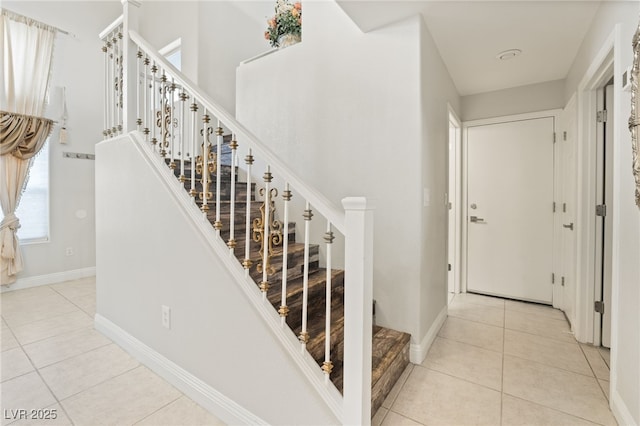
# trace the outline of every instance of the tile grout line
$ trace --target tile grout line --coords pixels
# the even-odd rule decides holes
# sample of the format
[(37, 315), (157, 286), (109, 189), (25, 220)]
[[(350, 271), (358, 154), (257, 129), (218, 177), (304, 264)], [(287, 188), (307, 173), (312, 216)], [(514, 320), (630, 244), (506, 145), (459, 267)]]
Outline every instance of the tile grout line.
[(35, 372), (38, 376), (46, 388), (64, 413), (73, 426), (75, 424), (64, 407), (61, 402), (56, 395), (52, 390), (49, 385), (44, 379), (38, 368), (33, 361), (19, 340), (18, 340), (10, 326), (7, 326), (12, 334), (13, 334), (18, 346), (31, 364), (34, 370), (28, 373)]
[(609, 398), (605, 392), (600, 382), (600, 380), (597, 376), (589, 359), (586, 355), (584, 349), (581, 344), (579, 344), (580, 348), (581, 351), (586, 360), (588, 365), (592, 372), (594, 378), (607, 402), (607, 406), (609, 406), (610, 402)]
[(586, 421), (595, 425), (600, 425), (605, 426), (602, 424), (590, 419), (578, 416), (578, 415), (571, 413), (552, 407), (533, 401), (528, 400), (519, 396), (506, 393), (506, 395), (512, 398), (517, 399), (524, 402), (550, 410), (569, 416), (582, 420)]
[(185, 396), (181, 391), (180, 395), (175, 399), (167, 403), (156, 410), (152, 412), (138, 420), (132, 423), (131, 426), (136, 425), (155, 414), (172, 404), (179, 400), (180, 399)]
[(437, 370), (424, 366), (420, 365), (416, 365), (416, 367), (420, 367), (429, 371), (444, 375), (454, 379), (458, 380), (477, 386), (481, 387), (485, 389), (500, 393), (502, 391), (495, 388), (490, 387), (484, 384), (481, 384), (461, 377), (455, 376), (451, 374)]

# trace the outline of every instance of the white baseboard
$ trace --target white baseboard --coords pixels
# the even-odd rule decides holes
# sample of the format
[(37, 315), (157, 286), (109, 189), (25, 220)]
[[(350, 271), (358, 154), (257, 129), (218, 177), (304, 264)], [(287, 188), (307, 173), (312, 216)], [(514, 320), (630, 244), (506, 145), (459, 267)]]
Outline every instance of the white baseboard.
[(95, 314), (95, 328), (108, 337), (153, 371), (227, 424), (262, 425), (269, 424), (184, 369), (163, 356), (99, 314)]
[(428, 351), (443, 324), (447, 317), (448, 307), (446, 304), (440, 312), (424, 337), (420, 344), (410, 344), (410, 362), (414, 364), (421, 364), (426, 357)]
[(619, 425), (632, 426), (638, 426), (638, 424), (633, 417), (627, 406), (617, 391), (616, 389), (611, 392), (611, 399), (610, 406), (615, 418)]
[(97, 275), (96, 274), (96, 266), (91, 267), (54, 273), (18, 279), (16, 282), (7, 286), (2, 286), (0, 291), (3, 292), (19, 290), (35, 287), (59, 283), (63, 282)]

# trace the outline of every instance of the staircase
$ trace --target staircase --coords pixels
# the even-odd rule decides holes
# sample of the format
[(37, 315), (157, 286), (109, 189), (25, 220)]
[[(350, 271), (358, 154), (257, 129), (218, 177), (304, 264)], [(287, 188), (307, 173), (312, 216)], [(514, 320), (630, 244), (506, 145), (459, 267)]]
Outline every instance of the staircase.
[[(409, 362), (409, 334), (374, 325), (372, 347), (372, 417), (379, 408)], [(310, 337), (305, 347), (321, 368), (324, 361), (326, 283), (327, 270), (319, 266), (319, 244), (309, 244), (307, 333)], [(295, 335), (299, 337), (301, 330), (304, 259), (304, 244), (296, 242), (295, 222), (290, 222), (288, 227), (287, 284), (287, 304), (289, 311), (285, 321)], [(235, 182), (230, 181), (231, 158), (229, 144), (232, 136), (227, 135), (221, 148), (222, 156), (218, 166), (222, 168), (222, 176), (220, 188), (225, 200), (229, 200), (232, 185), (235, 185), (235, 205), (234, 230), (237, 235), (245, 235), (247, 199), (251, 200), (251, 222), (262, 217), (260, 209), (262, 203), (256, 197), (256, 184), (251, 184), (251, 191), (247, 195), (247, 184), (236, 177)], [(343, 388), (343, 375), (344, 281), (344, 270), (332, 269), (331, 274), (332, 295), (331, 330), (331, 358), (333, 366), (330, 376), (332, 382), (341, 393)], [(271, 262), (274, 272), (268, 277), (271, 286), (267, 292), (267, 298), (276, 311), (280, 308), (283, 267), (283, 257), (282, 244), (274, 249)], [(262, 273), (257, 266), (262, 262), (261, 243), (252, 240), (250, 248), (251, 266), (248, 271), (257, 286), (262, 282)], [(231, 223), (230, 201), (222, 201), (220, 208), (221, 223)], [(185, 162), (183, 179), (185, 190), (189, 191), (193, 168), (191, 162)], [(244, 262), (245, 240), (241, 239), (236, 242), (234, 253), (240, 263)], [(216, 220), (216, 204), (212, 202), (206, 216), (213, 227)], [(196, 191), (202, 192), (201, 174), (196, 171)], [(220, 233), (225, 242), (230, 238), (229, 228), (223, 228)], [(172, 169), (176, 178), (180, 179), (181, 170), (177, 167)], [(216, 187), (216, 174), (212, 173), (211, 187)], [(202, 200), (194, 196), (197, 207), (202, 208)], [(212, 146), (212, 152), (216, 151), (218, 146)], [(170, 166), (168, 158), (165, 163)]]
[[(141, 142), (153, 159), (151, 168), (162, 168), (162, 159), (190, 196), (179, 197), (180, 206), (194, 219), (216, 256), (231, 255), (223, 260), (234, 279), (228, 285), (237, 285), (246, 297), (241, 303), (254, 308), (287, 356), (286, 361), (327, 406), (312, 403), (306, 408), (328, 410), (343, 424), (368, 424), (408, 364), (410, 335), (372, 324), (373, 216), (370, 204), (364, 197), (344, 198), (342, 210), (292, 172), (275, 153), (164, 58), (130, 26), (135, 20), (137, 2), (123, 2), (124, 14), (101, 33), (105, 58), (105, 113), (103, 135), (106, 140), (137, 130), (140, 134), (130, 139)], [(275, 395), (266, 395), (278, 418), (287, 418), (287, 400), (281, 400)], [(332, 248), (343, 251), (336, 259), (345, 265), (346, 272), (332, 267)], [(311, 217), (315, 215), (314, 223), (326, 224), (327, 233), (322, 238), (318, 229), (311, 230)], [(247, 379), (256, 385), (271, 384), (271, 379)], [(290, 202), (290, 197), (278, 197), (291, 192), (296, 202)], [(164, 181), (172, 179), (170, 172), (165, 174)], [(340, 236), (334, 245), (334, 230)], [(263, 403), (258, 409), (268, 412)], [(298, 404), (303, 408), (308, 398)], [(304, 218), (304, 222), (297, 224), (296, 219)], [(277, 383), (282, 389), (288, 383)], [(253, 291), (254, 282), (260, 291)]]

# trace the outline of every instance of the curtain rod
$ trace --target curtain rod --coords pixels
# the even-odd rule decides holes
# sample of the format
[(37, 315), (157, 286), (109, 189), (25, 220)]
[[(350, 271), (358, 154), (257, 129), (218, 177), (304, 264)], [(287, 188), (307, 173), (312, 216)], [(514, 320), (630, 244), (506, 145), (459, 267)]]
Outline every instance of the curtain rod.
[(27, 20), (30, 20), (47, 27), (52, 29), (57, 32), (77, 39), (77, 36), (74, 34), (54, 26), (35, 19), (15, 12), (5, 8), (1, 8), (3, 14), (7, 14), (9, 16), (13, 15), (16, 17)]

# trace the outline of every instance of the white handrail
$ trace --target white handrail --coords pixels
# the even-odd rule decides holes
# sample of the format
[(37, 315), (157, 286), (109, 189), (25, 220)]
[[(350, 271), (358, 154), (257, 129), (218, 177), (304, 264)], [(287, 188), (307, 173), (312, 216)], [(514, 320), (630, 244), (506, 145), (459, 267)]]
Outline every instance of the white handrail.
[(119, 26), (123, 24), (124, 15), (121, 15), (117, 18), (99, 34), (99, 38), (102, 40), (112, 32)]
[(321, 214), (333, 224), (341, 233), (345, 232), (345, 213), (337, 208), (334, 204), (318, 191), (304, 183), (290, 168), (283, 163), (271, 149), (266, 146), (252, 133), (236, 120), (234, 116), (204, 93), (192, 82), (174, 66), (170, 63), (152, 46), (134, 30), (129, 30), (129, 37), (157, 64), (172, 73), (179, 84), (193, 95), (197, 97), (199, 102), (212, 114), (224, 123), (238, 139), (243, 139), (250, 145), (254, 152), (260, 154), (260, 158), (264, 160), (278, 172), (280, 178), (289, 184)]

